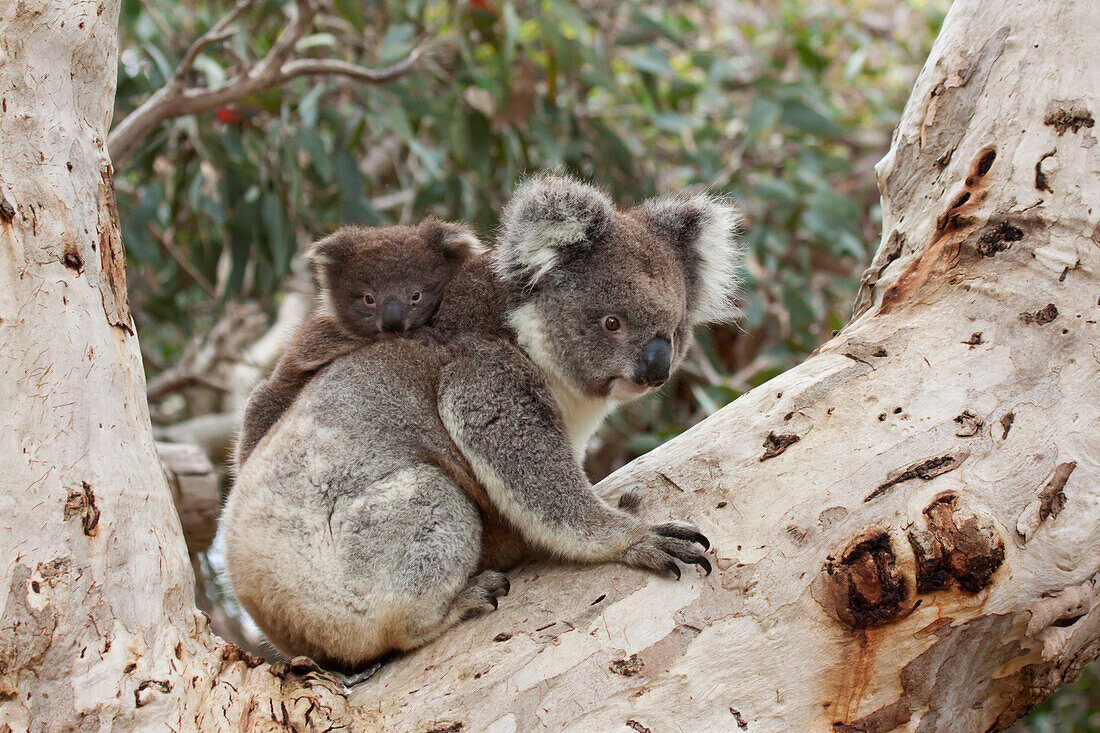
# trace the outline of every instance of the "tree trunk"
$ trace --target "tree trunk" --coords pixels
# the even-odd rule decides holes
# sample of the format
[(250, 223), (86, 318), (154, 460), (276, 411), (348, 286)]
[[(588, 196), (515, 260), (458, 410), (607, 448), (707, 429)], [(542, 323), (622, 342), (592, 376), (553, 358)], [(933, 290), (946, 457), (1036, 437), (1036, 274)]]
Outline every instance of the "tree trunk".
[(614, 565), (585, 568), (536, 565), (518, 571), (500, 611), (459, 626), (434, 644), (390, 663), (347, 697), (327, 678), (255, 660), (214, 638), (193, 609), (187, 553), (150, 437), (138, 351), (126, 309), (119, 238), (103, 144), (113, 87), (117, 0), (100, 6), (44, 0), (0, 3), (0, 97), (0, 192), (2, 381), (13, 429), (5, 430), (0, 542), (7, 555), (0, 656), (0, 720), (20, 728), (323, 729), (330, 725), (407, 730), (716, 730), (959, 731), (1004, 728), (1100, 653), (1100, 199), (1094, 117), (1100, 98), (1096, 45), (1100, 6), (1092, 1), (959, 0), (952, 9), (908, 104), (890, 152), (878, 168), (885, 216), (882, 244), (863, 280), (856, 319), (806, 363), (746, 395), (708, 420), (601, 483), (605, 496), (641, 485), (651, 515), (691, 517), (715, 543), (715, 574), (676, 581)]

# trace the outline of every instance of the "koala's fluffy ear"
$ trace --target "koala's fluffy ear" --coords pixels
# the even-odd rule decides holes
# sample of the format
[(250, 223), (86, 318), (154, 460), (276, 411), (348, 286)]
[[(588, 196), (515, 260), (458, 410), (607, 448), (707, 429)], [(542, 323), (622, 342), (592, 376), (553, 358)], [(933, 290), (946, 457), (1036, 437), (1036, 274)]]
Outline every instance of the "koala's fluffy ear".
[(613, 221), (616, 210), (607, 195), (593, 186), (565, 176), (543, 175), (528, 180), (519, 187), (503, 213), (495, 266), (502, 279), (532, 288), (571, 257), (581, 253), (595, 240), (603, 236)]
[(484, 253), (487, 249), (470, 229), (461, 224), (445, 222), (430, 217), (419, 225), (419, 232), (425, 241), (440, 247), (446, 257), (462, 260)]
[(740, 215), (734, 206), (721, 198), (707, 194), (685, 196), (668, 196), (645, 201), (633, 212), (656, 231), (671, 239), (682, 253), (689, 293), (689, 316), (695, 324), (726, 322), (739, 315), (734, 300), (739, 287), (738, 270), (742, 257), (742, 247), (738, 236)]
[(319, 268), (327, 268), (340, 264), (362, 238), (362, 232), (354, 227), (344, 227), (311, 245), (304, 255)]

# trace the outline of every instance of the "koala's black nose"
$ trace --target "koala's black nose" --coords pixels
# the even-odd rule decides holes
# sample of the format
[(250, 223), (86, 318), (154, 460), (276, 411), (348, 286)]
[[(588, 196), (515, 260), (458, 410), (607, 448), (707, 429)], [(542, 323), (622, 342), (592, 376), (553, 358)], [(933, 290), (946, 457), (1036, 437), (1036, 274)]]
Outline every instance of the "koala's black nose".
[(404, 313), (401, 304), (394, 300), (388, 300), (383, 306), (381, 311), (382, 325), (382, 330), (386, 332), (393, 332), (402, 330)]
[(643, 348), (642, 357), (636, 368), (634, 379), (638, 384), (645, 386), (658, 386), (667, 381), (670, 375), (671, 357), (671, 346), (668, 340), (658, 337), (649, 341)]

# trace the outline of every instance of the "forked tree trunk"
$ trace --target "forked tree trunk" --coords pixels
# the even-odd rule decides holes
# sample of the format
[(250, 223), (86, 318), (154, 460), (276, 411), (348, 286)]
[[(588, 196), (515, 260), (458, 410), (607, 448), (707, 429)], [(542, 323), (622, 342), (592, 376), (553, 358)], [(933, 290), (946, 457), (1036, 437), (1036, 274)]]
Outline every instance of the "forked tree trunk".
[(806, 363), (746, 395), (699, 426), (607, 479), (599, 488), (609, 497), (634, 484), (646, 489), (651, 514), (692, 517), (715, 542), (715, 573), (673, 581), (614, 565), (590, 568), (534, 566), (518, 572), (500, 611), (452, 630), (435, 644), (389, 664), (347, 697), (326, 679), (250, 659), (213, 637), (193, 610), (189, 564), (169, 493), (153, 450), (138, 352), (126, 306), (121, 250), (103, 141), (111, 109), (118, 5), (36, 0), (0, 3), (0, 242), (0, 318), (5, 415), (0, 543), (6, 556), (0, 644), (0, 720), (16, 729), (98, 728), (196, 730), (361, 728), (371, 724), (393, 730), (859, 730), (981, 730), (1003, 727), (1077, 672), (1100, 648), (1097, 578), (1100, 562), (1100, 176), (1093, 113), (1100, 103), (1097, 2), (959, 1), (951, 10), (880, 169), (885, 234), (861, 292), (858, 318)]

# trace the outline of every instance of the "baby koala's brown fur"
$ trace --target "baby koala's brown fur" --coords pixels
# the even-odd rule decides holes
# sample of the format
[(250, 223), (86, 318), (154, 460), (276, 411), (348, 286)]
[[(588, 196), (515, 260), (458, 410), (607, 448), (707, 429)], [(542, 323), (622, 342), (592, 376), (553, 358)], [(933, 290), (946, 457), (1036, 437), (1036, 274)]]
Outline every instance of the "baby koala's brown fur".
[(444, 287), (465, 260), (483, 250), (479, 240), (464, 226), (429, 218), (416, 227), (398, 226), (375, 228), (346, 226), (314, 244), (307, 254), (317, 267), (321, 285), (320, 304), (300, 326), (269, 377), (254, 388), (248, 400), (237, 445), (236, 465), (239, 469), (260, 440), (279, 419), (317, 370), (385, 333), (402, 333), (424, 326), (437, 310)]

